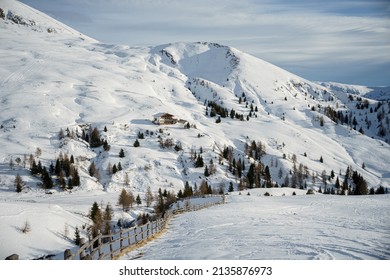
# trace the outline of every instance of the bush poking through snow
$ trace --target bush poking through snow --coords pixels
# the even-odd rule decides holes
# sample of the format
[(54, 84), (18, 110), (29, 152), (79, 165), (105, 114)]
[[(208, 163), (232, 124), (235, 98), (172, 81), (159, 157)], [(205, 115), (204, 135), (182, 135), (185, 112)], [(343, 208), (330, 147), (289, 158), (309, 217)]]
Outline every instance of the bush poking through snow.
[(314, 194), (314, 191), (312, 189), (308, 189), (306, 193), (306, 195)]
[(27, 219), (24, 223), (19, 229), (22, 233), (26, 234), (31, 231), (31, 226), (28, 220)]

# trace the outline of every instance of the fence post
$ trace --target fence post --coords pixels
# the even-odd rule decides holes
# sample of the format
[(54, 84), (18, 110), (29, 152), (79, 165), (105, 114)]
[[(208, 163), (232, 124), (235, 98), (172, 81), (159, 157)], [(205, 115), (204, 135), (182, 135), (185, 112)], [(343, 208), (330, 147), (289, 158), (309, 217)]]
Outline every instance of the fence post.
[(123, 246), (122, 233), (122, 229), (120, 232), (120, 238), (119, 236), (120, 240), (120, 250), (122, 253), (123, 248), (122, 250)]
[[(103, 240), (102, 239), (102, 234), (99, 229), (99, 233), (98, 236), (99, 236), (97, 240), (98, 256), (98, 258), (100, 258), (101, 252), (101, 245)], [(92, 253), (91, 254), (92, 256)]]
[[(80, 260), (84, 259), (86, 257), (85, 253), (85, 249), (81, 251), (79, 256)], [(81, 238), (80, 243), (80, 247), (83, 247), (86, 243), (86, 242), (85, 238)]]
[(113, 240), (114, 236), (112, 235), (111, 234), (111, 230), (110, 233), (110, 237), (109, 235), (110, 242), (110, 246), (109, 244), (110, 250), (110, 256), (112, 260), (113, 258)]

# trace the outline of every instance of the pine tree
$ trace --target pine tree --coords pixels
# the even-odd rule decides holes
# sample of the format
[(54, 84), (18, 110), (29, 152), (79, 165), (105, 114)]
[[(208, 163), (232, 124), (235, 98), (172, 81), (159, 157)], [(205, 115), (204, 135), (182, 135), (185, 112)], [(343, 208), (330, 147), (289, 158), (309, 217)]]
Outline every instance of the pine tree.
[(204, 172), (204, 176), (206, 177), (210, 176), (209, 169), (208, 171), (208, 167), (206, 164)]
[(15, 178), (14, 183), (16, 190), (16, 192), (20, 193), (22, 191), (23, 187), (24, 184), (22, 179), (20, 175), (18, 173)]
[(89, 218), (93, 221), (94, 225), (96, 225), (97, 228), (100, 228), (102, 224), (102, 215), (101, 210), (97, 202), (95, 201), (92, 206), (90, 212)]
[(122, 148), (119, 153), (119, 157), (122, 158), (126, 157), (125, 156), (124, 150)]
[(58, 159), (57, 158), (54, 170), (54, 172), (57, 177), (59, 176), (62, 169), (61, 166), (60, 160)]
[(246, 177), (247, 177), (249, 185), (249, 188), (252, 188), (254, 183), (255, 177), (255, 166), (252, 162), (250, 166)]
[(43, 167), (41, 178), (42, 178), (42, 187), (45, 189), (50, 189), (54, 186), (53, 185), (52, 179), (49, 173), (46, 169), (46, 167)]
[(233, 183), (231, 182), (230, 181), (229, 186), (228, 192), (233, 192), (234, 190)]
[(270, 172), (268, 165), (265, 168), (264, 174), (264, 178), (266, 182), (266, 186), (268, 187), (272, 187), (271, 177)]
[(139, 139), (136, 139), (133, 145), (135, 147), (139, 147), (140, 145), (139, 141), (137, 140)]
[(142, 204), (141, 197), (140, 199), (139, 193), (136, 198), (136, 202), (138, 206)]
[(108, 203), (106, 206), (103, 216), (104, 226), (104, 230), (103, 234), (109, 234), (110, 232), (111, 226), (110, 228), (110, 223), (113, 217), (113, 211), (111, 205)]
[(66, 181), (64, 177), (64, 173), (61, 169), (60, 172), (61, 173), (57, 176), (58, 184), (62, 189), (65, 189), (66, 187)]
[(79, 230), (77, 226), (76, 226), (75, 230), (74, 239), (75, 245), (76, 245), (80, 246), (81, 244), (81, 239)]
[(115, 163), (112, 168), (112, 173), (115, 174), (118, 170), (118, 169)]
[(96, 168), (94, 162), (91, 162), (89, 169), (89, 174), (90, 176), (94, 176), (96, 171)]
[(195, 167), (203, 167), (204, 165), (203, 159), (201, 155), (198, 155), (198, 156), (195, 163)]
[(337, 177), (336, 179), (335, 186), (336, 189), (338, 193), (339, 191), (339, 190), (341, 186), (340, 187), (339, 177)]
[(73, 172), (72, 170), (73, 187), (74, 186), (80, 186), (81, 182), (80, 181), (80, 176), (77, 169), (78, 168), (72, 167)]
[(101, 146), (102, 144), (102, 142), (100, 136), (99, 130), (95, 127), (92, 131), (90, 138), (90, 142), (89, 140), (90, 146), (91, 148), (95, 148)]

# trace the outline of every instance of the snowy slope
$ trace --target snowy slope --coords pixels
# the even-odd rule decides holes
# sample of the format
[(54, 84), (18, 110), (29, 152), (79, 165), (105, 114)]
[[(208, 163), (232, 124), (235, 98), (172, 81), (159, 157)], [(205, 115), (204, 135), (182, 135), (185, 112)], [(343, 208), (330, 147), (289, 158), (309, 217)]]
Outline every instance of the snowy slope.
[[(385, 111), (385, 117), (378, 122), (377, 113), (368, 111), (378, 106), (377, 96), (363, 95), (364, 91), (352, 92), (309, 81), (233, 48), (212, 43), (176, 43), (147, 48), (140, 48), (118, 45), (108, 45), (94, 40), (17, 1), (4, 0), (0, 4), (6, 15), (5, 19), (0, 19), (0, 60), (4, 66), (0, 68), (0, 192), (1, 196), (0, 225), (0, 259), (18, 250), (24, 259), (44, 255), (36, 246), (21, 245), (13, 237), (14, 231), (30, 216), (33, 231), (22, 238), (38, 244), (44, 240), (54, 240), (46, 251), (60, 251), (71, 243), (58, 232), (63, 232), (65, 223), (69, 225), (69, 231), (88, 222), (86, 215), (93, 201), (115, 205), (120, 190), (125, 187), (142, 196), (149, 185), (155, 193), (160, 188), (177, 193), (187, 181), (193, 186), (199, 186), (204, 178), (204, 168), (195, 168), (190, 154), (203, 150), (202, 155), (206, 164), (213, 160), (216, 172), (206, 179), (213, 188), (226, 187), (231, 182), (237, 190), (239, 180), (229, 171), (227, 161), (219, 159), (224, 146), (233, 148), (235, 158), (245, 159), (246, 171), (253, 160), (244, 156), (245, 144), (262, 141), (267, 153), (262, 159), (263, 164), (269, 166), (273, 182), (282, 185), (293, 166), (292, 157), (296, 155), (298, 164), (304, 164), (315, 178), (306, 180), (309, 188), (317, 189), (321, 187), (321, 173), (325, 170), (328, 175), (334, 170), (341, 180), (348, 166), (362, 174), (371, 187), (390, 187), (390, 165), (389, 132), (383, 136), (377, 135), (379, 123), (390, 131), (386, 121), (389, 105), (385, 100), (378, 112)], [(24, 158), (36, 152), (38, 147), (43, 153), (35, 157), (47, 167), (62, 154), (74, 155), (75, 165), (81, 175), (81, 186), (63, 192), (57, 185), (49, 191), (40, 188), (40, 177), (30, 175), (28, 163), (24, 165)], [(100, 148), (91, 149), (87, 143), (79, 137), (58, 139), (59, 131), (68, 129), (80, 135), (82, 129), (89, 126), (98, 128), (111, 147), (108, 152)], [(337, 124), (324, 115), (323, 107), (337, 107), (358, 117), (359, 124), (355, 130), (346, 124)], [(243, 120), (228, 117), (216, 124), (216, 118), (206, 114), (206, 105), (210, 101), (244, 116)], [(169, 126), (158, 126), (152, 123), (155, 113), (169, 112), (185, 122)], [(181, 151), (160, 147), (159, 140), (172, 139), (173, 143), (182, 147)], [(19, 173), (26, 184), (21, 194), (15, 193), (14, 180)], [(357, 96), (367, 98), (370, 108), (356, 110)], [(364, 112), (368, 115), (372, 126), (362, 134), (357, 131), (364, 122)], [(100, 176), (96, 178), (89, 175), (88, 169), (92, 162), (97, 166)], [(124, 170), (110, 175), (107, 168), (120, 162)], [(145, 134), (138, 148), (132, 146), (140, 133)], [(54, 215), (62, 216), (56, 223), (49, 222)], [(44, 219), (30, 214), (45, 212)], [(124, 159), (117, 156), (122, 148), (125, 153)], [(355, 94), (355, 100), (349, 101), (349, 93)], [(187, 121), (192, 128), (183, 128)], [(335, 177), (327, 183), (334, 185)], [(322, 127), (319, 120), (322, 116), (324, 123)], [(20, 203), (24, 211), (17, 210)], [(37, 226), (44, 220), (49, 223)], [(258, 110), (251, 112), (251, 105)], [(15, 14), (21, 20), (13, 20)], [(36, 228), (47, 228), (42, 232)], [(130, 181), (125, 184), (126, 175)]]
[(289, 190), (285, 190), (286, 196), (264, 197), (259, 189), (250, 191), (251, 195), (239, 194), (235, 193), (229, 197), (226, 204), (195, 212), (186, 213), (173, 219), (169, 226), (169, 231), (161, 237), (140, 248), (125, 255), (121, 259), (162, 260), (195, 260), (199, 259), (218, 260), (352, 260), (390, 259), (389, 228), (389, 195), (375, 196), (346, 197), (317, 195), (311, 196), (288, 196)]

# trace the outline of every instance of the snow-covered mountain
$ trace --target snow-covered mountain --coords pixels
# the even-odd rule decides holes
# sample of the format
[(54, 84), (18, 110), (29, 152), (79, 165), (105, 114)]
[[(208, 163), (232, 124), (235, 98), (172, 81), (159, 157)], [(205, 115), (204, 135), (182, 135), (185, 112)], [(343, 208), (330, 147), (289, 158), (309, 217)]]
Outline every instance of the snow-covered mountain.
[[(35, 201), (47, 206), (47, 219), (61, 212), (65, 213), (55, 226), (61, 227), (67, 222), (72, 227), (88, 220), (79, 213), (86, 213), (94, 200), (115, 203), (120, 190), (125, 187), (142, 196), (149, 185), (154, 192), (160, 188), (177, 193), (187, 180), (191, 186), (200, 186), (204, 179), (214, 188), (233, 186), (236, 191), (240, 182), (230, 157), (245, 164), (241, 178), (245, 178), (251, 164), (259, 163), (254, 152), (249, 155), (248, 148), (255, 143), (262, 148), (261, 160), (262, 168), (268, 167), (272, 184), (282, 185), (290, 181), (294, 163), (305, 171), (301, 184), (308, 188), (323, 189), (322, 174), (326, 174), (327, 187), (333, 187), (338, 176), (341, 183), (348, 167), (362, 175), (370, 187), (390, 187), (390, 155), (389, 88), (375, 89), (375, 94), (366, 87), (311, 82), (234, 48), (213, 43), (177, 43), (145, 48), (105, 44), (92, 39), (17, 1), (5, 0), (0, 3), (4, 16), (0, 20), (0, 64), (0, 182), (1, 204), (0, 223), (6, 224), (18, 208), (17, 204)], [(41, 178), (31, 175), (28, 159), (31, 154), (47, 168), (62, 155), (73, 156), (81, 179), (80, 185), (64, 191), (56, 183), (50, 190), (41, 188)], [(96, 127), (109, 148), (91, 148), (84, 136)], [(153, 121), (158, 113), (172, 114), (178, 122), (172, 125), (156, 125)], [(15, 229), (1, 226), (0, 244), (13, 244), (7, 239)], [(195, 167), (194, 155), (201, 155), (206, 166), (213, 170), (211, 176), (205, 176), (205, 167)], [(18, 173), (25, 184), (22, 193), (15, 193), (14, 179)], [(26, 214), (18, 217), (16, 223), (22, 223), (27, 215), (33, 215), (36, 205), (27, 206)], [(18, 248), (26, 258), (33, 257), (29, 250), (22, 246)], [(10, 247), (1, 251), (0, 258), (13, 253)], [(93, 162), (99, 172), (91, 176), (90, 167)], [(112, 175), (112, 167), (120, 164), (121, 170)], [(66, 242), (58, 242), (51, 247), (65, 246)], [(30, 219), (40, 220), (40, 213)], [(118, 156), (122, 149), (125, 157)], [(133, 146), (137, 140), (140, 147)]]

